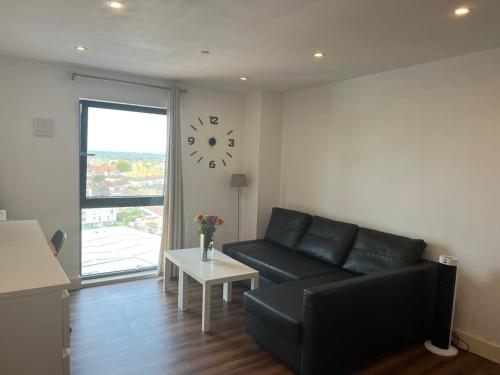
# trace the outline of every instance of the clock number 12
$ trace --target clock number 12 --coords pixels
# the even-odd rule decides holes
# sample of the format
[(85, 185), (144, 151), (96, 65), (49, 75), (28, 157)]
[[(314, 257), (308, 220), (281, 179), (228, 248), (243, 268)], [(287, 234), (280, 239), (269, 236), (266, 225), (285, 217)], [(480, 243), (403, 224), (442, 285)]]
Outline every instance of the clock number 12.
[(219, 118), (217, 117), (219, 116), (209, 116), (209, 120), (210, 124), (214, 125), (218, 125)]

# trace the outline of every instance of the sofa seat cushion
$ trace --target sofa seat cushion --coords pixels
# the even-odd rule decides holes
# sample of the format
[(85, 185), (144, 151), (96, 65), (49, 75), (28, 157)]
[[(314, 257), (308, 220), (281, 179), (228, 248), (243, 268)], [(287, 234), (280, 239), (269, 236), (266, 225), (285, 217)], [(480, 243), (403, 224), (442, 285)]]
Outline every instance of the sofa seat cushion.
[(353, 247), (343, 267), (344, 270), (359, 274), (367, 274), (379, 272), (414, 264), (421, 260), (424, 251), (426, 247), (426, 243), (420, 239), (413, 239), (382, 232), (365, 228), (360, 228), (357, 233)]
[(302, 315), (303, 295), (304, 289), (311, 287), (355, 277), (357, 275), (338, 269), (334, 273), (293, 281), (264, 288), (245, 292), (244, 295), (245, 309), (246, 313), (251, 315), (258, 320), (275, 334), (288, 341), (301, 343), (301, 329)]
[(351, 248), (358, 229), (357, 225), (336, 221), (316, 216), (312, 220), (312, 221), (307, 231), (299, 243), (296, 247), (297, 251), (330, 263), (336, 265), (341, 265), (345, 260)]
[(311, 216), (307, 214), (296, 211), (273, 207), (269, 224), (264, 238), (269, 241), (273, 242), (282, 246), (292, 248), (298, 243), (306, 231), (311, 220)]
[(235, 259), (253, 268), (258, 271), (260, 275), (276, 283), (280, 283), (304, 278), (316, 276), (337, 271), (337, 267), (304, 255), (292, 250), (265, 240), (257, 240), (223, 245), (223, 252)]

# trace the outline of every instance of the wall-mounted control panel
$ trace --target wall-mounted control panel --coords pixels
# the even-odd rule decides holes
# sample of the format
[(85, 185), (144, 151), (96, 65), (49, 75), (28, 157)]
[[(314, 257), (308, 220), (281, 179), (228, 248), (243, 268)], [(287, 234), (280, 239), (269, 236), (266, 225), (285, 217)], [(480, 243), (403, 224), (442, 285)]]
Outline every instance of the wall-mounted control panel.
[(53, 120), (49, 119), (35, 118), (33, 121), (33, 135), (36, 137), (53, 137)]

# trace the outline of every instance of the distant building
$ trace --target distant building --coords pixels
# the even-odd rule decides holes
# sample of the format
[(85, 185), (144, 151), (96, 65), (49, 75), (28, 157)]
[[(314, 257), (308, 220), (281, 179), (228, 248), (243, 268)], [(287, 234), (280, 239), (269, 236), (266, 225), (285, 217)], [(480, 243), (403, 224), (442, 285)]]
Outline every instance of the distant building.
[(82, 216), (81, 218), (82, 228), (86, 229), (91, 228), (101, 227), (106, 225), (110, 225), (114, 224), (117, 220), (117, 208), (99, 208), (95, 209), (90, 209), (82, 210)]

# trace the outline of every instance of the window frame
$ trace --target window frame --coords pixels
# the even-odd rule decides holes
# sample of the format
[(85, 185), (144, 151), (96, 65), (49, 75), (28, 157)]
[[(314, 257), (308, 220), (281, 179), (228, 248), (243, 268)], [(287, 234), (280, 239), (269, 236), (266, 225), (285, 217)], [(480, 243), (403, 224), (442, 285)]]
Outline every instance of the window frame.
[(80, 110), (80, 152), (79, 156), (80, 162), (80, 182), (79, 186), (80, 190), (79, 198), (80, 202), (80, 210), (94, 208), (123, 207), (150, 206), (160, 206), (164, 204), (164, 195), (158, 196), (135, 196), (113, 197), (98, 197), (88, 198), (86, 195), (87, 175), (88, 139), (88, 112), (89, 108), (100, 108), (145, 113), (167, 115), (167, 108), (145, 106), (110, 102), (81, 99), (79, 100)]

